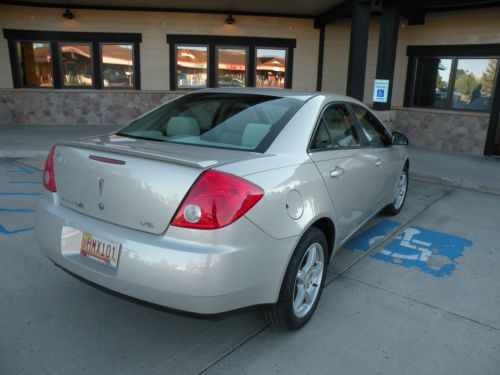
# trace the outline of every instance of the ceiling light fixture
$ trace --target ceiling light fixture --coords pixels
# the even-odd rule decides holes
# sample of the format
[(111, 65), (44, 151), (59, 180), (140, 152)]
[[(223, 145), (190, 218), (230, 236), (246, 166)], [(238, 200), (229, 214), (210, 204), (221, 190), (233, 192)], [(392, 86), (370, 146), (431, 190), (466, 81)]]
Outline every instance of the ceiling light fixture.
[(71, 11), (70, 9), (65, 9), (64, 14), (63, 12), (62, 17), (67, 19), (70, 20), (74, 19), (74, 15)]
[(236, 21), (232, 16), (231, 12), (228, 17), (225, 20), (226, 24), (231, 25), (235, 23)]

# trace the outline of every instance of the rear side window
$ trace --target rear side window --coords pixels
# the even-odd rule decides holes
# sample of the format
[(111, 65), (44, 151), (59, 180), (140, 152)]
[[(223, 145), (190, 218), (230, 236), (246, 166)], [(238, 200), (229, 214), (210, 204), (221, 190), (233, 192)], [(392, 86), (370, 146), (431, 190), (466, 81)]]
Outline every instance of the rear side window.
[(150, 140), (197, 145), (209, 147), (234, 149), (264, 152), (295, 113), (303, 104), (301, 100), (261, 95), (210, 93), (201, 93), (188, 95), (163, 105), (158, 108), (134, 121), (117, 133), (119, 135)]
[(364, 136), (369, 146), (376, 147), (385, 147), (391, 145), (391, 137), (388, 133), (384, 126), (380, 123), (376, 117), (366, 110), (360, 106), (352, 105), (353, 111), (357, 119)]
[(336, 148), (353, 147), (360, 146), (359, 136), (358, 135), (352, 118), (344, 105), (332, 105), (325, 110), (322, 116), (311, 145), (311, 150), (318, 150)]

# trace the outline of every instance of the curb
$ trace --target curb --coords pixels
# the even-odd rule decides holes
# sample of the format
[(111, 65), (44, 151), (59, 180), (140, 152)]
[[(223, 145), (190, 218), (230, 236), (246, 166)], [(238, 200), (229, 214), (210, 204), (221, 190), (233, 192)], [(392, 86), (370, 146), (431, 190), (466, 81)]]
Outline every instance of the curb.
[(458, 179), (448, 178), (444, 177), (440, 177), (428, 175), (412, 172), (411, 177), (420, 180), (444, 185), (473, 191), (478, 192), (491, 194), (500, 196), (500, 187), (495, 187), (478, 184)]

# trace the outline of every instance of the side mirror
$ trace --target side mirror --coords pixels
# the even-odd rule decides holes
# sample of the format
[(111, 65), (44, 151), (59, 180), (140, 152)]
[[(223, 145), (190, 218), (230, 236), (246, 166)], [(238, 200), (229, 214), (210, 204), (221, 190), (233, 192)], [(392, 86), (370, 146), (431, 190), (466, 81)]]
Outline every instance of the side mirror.
[(403, 134), (396, 131), (395, 130), (392, 134), (392, 145), (408, 145), (409, 143), (408, 138)]

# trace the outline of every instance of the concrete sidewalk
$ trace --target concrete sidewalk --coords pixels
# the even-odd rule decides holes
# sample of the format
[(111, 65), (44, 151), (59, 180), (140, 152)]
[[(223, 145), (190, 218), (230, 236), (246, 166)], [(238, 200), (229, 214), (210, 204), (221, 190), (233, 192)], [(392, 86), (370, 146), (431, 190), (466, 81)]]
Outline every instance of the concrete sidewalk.
[[(409, 145), (408, 150), (410, 158), (410, 172), (412, 177), (456, 187), (500, 195), (500, 158), (461, 154), (457, 153), (436, 151)], [(0, 157), (42, 159), (46, 156), (51, 145), (62, 139), (76, 139), (110, 132), (120, 127), (115, 125), (74, 125), (68, 126), (46, 125), (32, 126), (25, 125), (21, 126), (3, 125), (0, 129)], [(42, 165), (39, 159), (33, 166)]]

